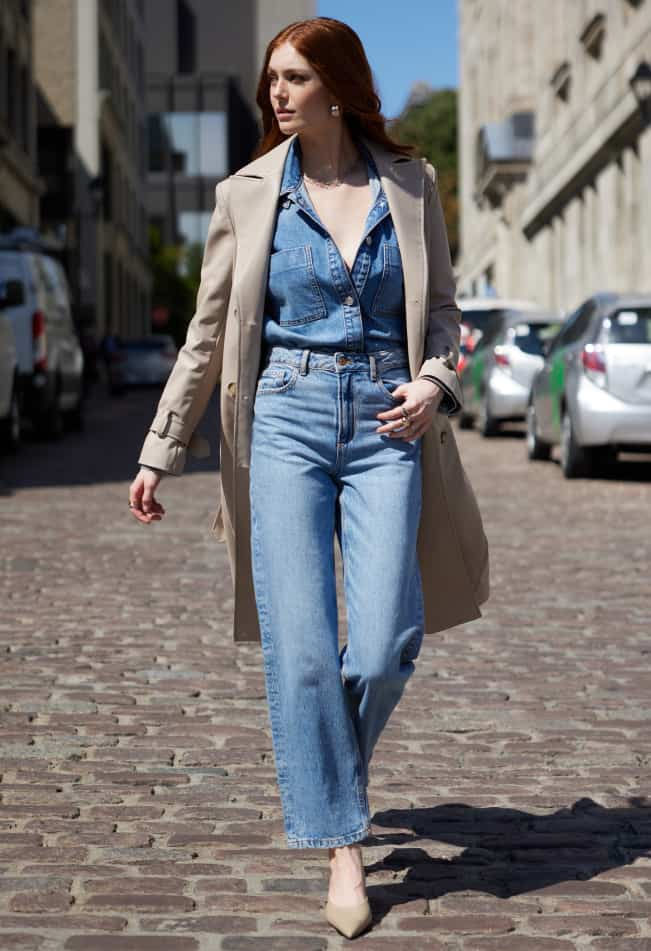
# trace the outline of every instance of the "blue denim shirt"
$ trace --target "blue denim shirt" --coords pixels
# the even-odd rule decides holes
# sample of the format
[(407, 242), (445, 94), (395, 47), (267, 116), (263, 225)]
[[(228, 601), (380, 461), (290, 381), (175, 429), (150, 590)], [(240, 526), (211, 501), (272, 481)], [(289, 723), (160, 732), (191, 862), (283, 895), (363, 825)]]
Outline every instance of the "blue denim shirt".
[(349, 350), (368, 353), (381, 349), (407, 346), (405, 303), (401, 255), (388, 204), (374, 160), (362, 141), (358, 146), (367, 163), (372, 200), (351, 273), (313, 205), (302, 178), (300, 141), (297, 136), (288, 150), (279, 195), (279, 204), (271, 251), (263, 326), (263, 346), (307, 347), (332, 351)]

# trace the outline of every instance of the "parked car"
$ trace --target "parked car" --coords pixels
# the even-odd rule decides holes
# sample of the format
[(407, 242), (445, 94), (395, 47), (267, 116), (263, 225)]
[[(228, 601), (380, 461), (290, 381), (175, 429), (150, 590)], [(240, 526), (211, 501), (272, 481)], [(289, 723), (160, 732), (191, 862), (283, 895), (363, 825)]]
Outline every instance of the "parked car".
[(173, 337), (167, 334), (152, 334), (144, 337), (122, 340), (115, 356), (116, 366), (116, 378), (122, 386), (161, 385), (165, 383), (177, 358), (177, 349)]
[(12, 324), (6, 312), (19, 293), (19, 287), (11, 282), (0, 283), (0, 448), (15, 449), (20, 441), (21, 430), (20, 409), (18, 394), (18, 373), (16, 349)]
[(467, 361), (485, 330), (506, 310), (536, 310), (536, 305), (530, 301), (489, 297), (468, 297), (457, 299), (457, 305), (462, 313), (462, 318), (460, 328), (461, 335), (459, 360), (457, 366), (457, 373), (461, 374)]
[(0, 282), (14, 282), (15, 292), (12, 303), (6, 310), (13, 327), (17, 353), (20, 408), (38, 432), (50, 435), (59, 435), (65, 423), (79, 428), (82, 423), (83, 379), (83, 355), (72, 320), (68, 285), (61, 263), (44, 249), (37, 237), (18, 232), (0, 236)]
[(605, 462), (615, 462), (618, 451), (651, 452), (651, 295), (622, 295), (603, 293), (589, 298), (571, 315), (550, 344), (542, 367), (534, 378), (527, 408), (527, 451), (530, 459), (549, 459), (553, 445), (559, 444), (562, 471), (567, 478), (592, 474)]
[(532, 379), (543, 364), (543, 342), (557, 332), (561, 323), (560, 316), (549, 312), (525, 311), (505, 309), (495, 314), (476, 345), (460, 375), (464, 403), (460, 423), (464, 427), (471, 427), (476, 421), (482, 437), (497, 435), (503, 422), (525, 420)]

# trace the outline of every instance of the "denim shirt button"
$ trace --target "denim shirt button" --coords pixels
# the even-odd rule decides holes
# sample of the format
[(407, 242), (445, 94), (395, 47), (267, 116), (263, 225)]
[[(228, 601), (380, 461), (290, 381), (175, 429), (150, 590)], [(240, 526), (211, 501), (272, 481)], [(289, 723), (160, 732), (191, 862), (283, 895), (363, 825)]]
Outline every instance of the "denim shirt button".
[(365, 242), (368, 246), (369, 245), (372, 243), (372, 238), (370, 235), (366, 237)]
[(354, 303), (354, 298), (349, 295), (345, 297), (344, 302), (345, 305), (350, 306)]

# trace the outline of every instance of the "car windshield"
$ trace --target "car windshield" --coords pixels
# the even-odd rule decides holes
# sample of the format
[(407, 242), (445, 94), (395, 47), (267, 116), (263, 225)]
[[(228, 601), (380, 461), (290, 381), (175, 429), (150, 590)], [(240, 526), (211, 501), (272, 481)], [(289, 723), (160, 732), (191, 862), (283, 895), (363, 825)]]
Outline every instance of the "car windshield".
[(651, 344), (651, 307), (647, 308), (631, 308), (621, 309), (603, 320), (602, 330), (607, 344), (625, 344), (630, 343)]
[(468, 330), (468, 334), (462, 334), (460, 352), (466, 353), (478, 345), (480, 341), (484, 343), (486, 339), (492, 338), (501, 325), (501, 319), (505, 311), (497, 309), (474, 309), (462, 310), (461, 322)]
[(561, 321), (537, 322), (529, 322), (525, 320), (520, 320), (509, 328), (507, 335), (507, 342), (516, 346), (523, 352), (532, 355), (543, 356), (543, 343), (556, 335), (561, 325)]
[(488, 309), (476, 310), (471, 309), (462, 311), (461, 321), (471, 328), (475, 328), (484, 333), (488, 326), (497, 322), (499, 317), (505, 312), (500, 309)]

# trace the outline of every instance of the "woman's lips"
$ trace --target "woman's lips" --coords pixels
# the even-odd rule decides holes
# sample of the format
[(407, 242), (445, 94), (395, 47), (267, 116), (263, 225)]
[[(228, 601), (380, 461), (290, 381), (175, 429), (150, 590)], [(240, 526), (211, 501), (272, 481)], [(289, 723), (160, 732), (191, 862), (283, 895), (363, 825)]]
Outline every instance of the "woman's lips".
[(280, 111), (276, 113), (276, 114), (278, 118), (284, 118), (294, 114), (293, 112), (287, 111)]

